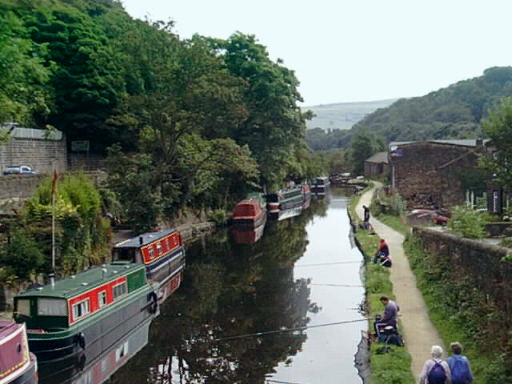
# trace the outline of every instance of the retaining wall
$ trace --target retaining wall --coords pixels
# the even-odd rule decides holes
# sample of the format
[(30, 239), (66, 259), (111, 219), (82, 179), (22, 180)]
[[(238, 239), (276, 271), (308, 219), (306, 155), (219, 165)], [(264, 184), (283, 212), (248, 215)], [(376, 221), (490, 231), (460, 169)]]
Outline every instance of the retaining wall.
[(512, 249), (493, 245), (481, 241), (458, 237), (452, 234), (437, 231), (432, 229), (415, 227), (412, 232), (422, 239), (424, 249), (429, 252), (429, 257), (434, 264), (438, 260), (448, 260), (453, 269), (449, 272), (461, 276), (470, 277), (474, 283), (474, 288), (482, 291), (505, 312), (509, 323), (512, 323), (512, 260), (508, 261), (503, 260), (508, 256), (512, 258)]

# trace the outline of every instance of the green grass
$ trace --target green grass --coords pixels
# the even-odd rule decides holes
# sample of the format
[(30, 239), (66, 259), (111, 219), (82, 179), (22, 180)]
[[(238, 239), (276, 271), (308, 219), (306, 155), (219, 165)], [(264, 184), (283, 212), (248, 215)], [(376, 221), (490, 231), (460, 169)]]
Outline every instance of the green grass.
[[(374, 319), (375, 315), (383, 312), (383, 307), (379, 299), (382, 294), (394, 299), (391, 282), (389, 278), (389, 269), (381, 267), (380, 265), (371, 263), (371, 259), (379, 245), (379, 237), (369, 230), (357, 229), (355, 235), (359, 243), (366, 261), (365, 280), (367, 307), (367, 314), (370, 319)], [(370, 350), (371, 370), (370, 384), (413, 384), (415, 380), (410, 369), (411, 361), (410, 355), (405, 347), (391, 346), (387, 352), (383, 353), (379, 353), (382, 349), (382, 345), (377, 343), (373, 343)], [(356, 214), (355, 209), (360, 197), (356, 196), (351, 199), (349, 206), (350, 215), (357, 227), (360, 220)], [(373, 322), (369, 320), (369, 329), (373, 329)]]
[(383, 214), (381, 214), (377, 216), (378, 220), (384, 223), (385, 224), (398, 232), (402, 233), (403, 235), (407, 235), (410, 231), (410, 227), (406, 224), (404, 222), (403, 218), (401, 217), (391, 215), (381, 213)]

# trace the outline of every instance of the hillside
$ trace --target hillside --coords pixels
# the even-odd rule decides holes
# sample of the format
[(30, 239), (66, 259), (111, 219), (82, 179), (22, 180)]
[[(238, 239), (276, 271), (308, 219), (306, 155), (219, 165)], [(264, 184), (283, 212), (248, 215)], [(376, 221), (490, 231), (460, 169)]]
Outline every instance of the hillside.
[(494, 67), (485, 70), (483, 76), (459, 82), (450, 86), (420, 97), (399, 100), (387, 108), (378, 110), (367, 116), (355, 125), (350, 132), (351, 135), (361, 131), (369, 131), (381, 136), (388, 141), (460, 138), (474, 138), (482, 135), (480, 127), (481, 120), (487, 116), (489, 109), (497, 108), (503, 98), (512, 96), (512, 67)]
[(366, 116), (380, 108), (386, 108), (398, 99), (389, 99), (385, 100), (362, 102), (339, 103), (311, 106), (301, 108), (304, 110), (310, 110), (316, 115), (313, 119), (307, 122), (307, 128), (309, 129), (320, 128), (324, 130), (331, 129), (340, 129), (345, 130), (350, 129), (353, 125), (361, 120)]

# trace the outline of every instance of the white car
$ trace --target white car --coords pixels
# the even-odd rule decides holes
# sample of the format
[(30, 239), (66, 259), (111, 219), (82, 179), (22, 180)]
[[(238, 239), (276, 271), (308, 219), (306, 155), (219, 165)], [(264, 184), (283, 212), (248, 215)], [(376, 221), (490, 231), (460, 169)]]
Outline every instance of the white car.
[(36, 174), (36, 171), (31, 168), (30, 166), (26, 165), (19, 165), (17, 166), (11, 166), (6, 168), (3, 172), (4, 175), (19, 174)]

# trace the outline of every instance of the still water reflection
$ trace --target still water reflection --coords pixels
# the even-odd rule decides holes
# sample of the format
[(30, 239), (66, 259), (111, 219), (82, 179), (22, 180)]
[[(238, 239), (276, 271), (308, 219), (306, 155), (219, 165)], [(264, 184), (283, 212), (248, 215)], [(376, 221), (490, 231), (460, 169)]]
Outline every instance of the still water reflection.
[(194, 244), (187, 249), (187, 269), (182, 287), (168, 299), (161, 309), (161, 314), (151, 324), (148, 345), (122, 367), (110, 378), (109, 383), (206, 383), (210, 384), (231, 383), (255, 384), (289, 382), (305, 384), (360, 383), (353, 361), (361, 330), (365, 329), (365, 321), (353, 323), (312, 328), (303, 331), (256, 334), (260, 332), (281, 330), (341, 321), (363, 319), (356, 309), (361, 302), (364, 294), (360, 278), (361, 256), (350, 240), (350, 228), (346, 211), (347, 198), (332, 195), (330, 199), (315, 201), (301, 215), (285, 220), (267, 222), (262, 238), (258, 232), (258, 241), (235, 242), (233, 233), (224, 231)]

